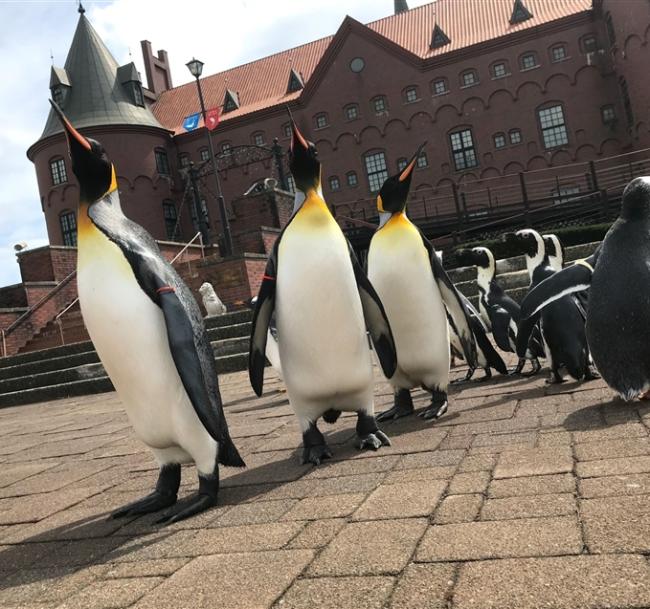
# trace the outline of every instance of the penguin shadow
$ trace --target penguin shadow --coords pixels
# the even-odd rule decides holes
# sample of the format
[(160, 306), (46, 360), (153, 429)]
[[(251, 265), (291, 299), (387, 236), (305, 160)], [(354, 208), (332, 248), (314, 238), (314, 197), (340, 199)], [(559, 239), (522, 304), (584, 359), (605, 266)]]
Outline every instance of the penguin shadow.
[(617, 395), (607, 401), (590, 404), (586, 404), (583, 408), (568, 413), (563, 422), (563, 426), (566, 431), (576, 432), (583, 431), (591, 431), (614, 428), (621, 425), (639, 422), (640, 418), (639, 410), (647, 411), (647, 405), (644, 409), (644, 402), (627, 403)]

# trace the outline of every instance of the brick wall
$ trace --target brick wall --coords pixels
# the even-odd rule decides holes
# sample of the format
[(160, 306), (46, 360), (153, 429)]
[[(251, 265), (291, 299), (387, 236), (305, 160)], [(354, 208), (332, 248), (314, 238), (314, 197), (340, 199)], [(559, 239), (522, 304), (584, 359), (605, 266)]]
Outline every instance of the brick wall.
[(16, 284), (0, 288), (0, 308), (10, 308), (23, 307), (27, 306), (27, 300), (23, 284)]
[(20, 252), (17, 256), (23, 283), (28, 282), (54, 281), (54, 270), (52, 267), (52, 260), (49, 245), (36, 249)]

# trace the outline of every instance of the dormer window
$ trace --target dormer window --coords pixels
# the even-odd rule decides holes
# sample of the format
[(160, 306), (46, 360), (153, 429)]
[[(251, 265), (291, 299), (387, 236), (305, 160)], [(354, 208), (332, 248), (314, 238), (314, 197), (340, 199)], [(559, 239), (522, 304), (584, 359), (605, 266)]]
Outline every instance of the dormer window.
[(239, 108), (240, 106), (239, 98), (237, 93), (231, 90), (226, 90), (223, 107), (223, 111), (224, 113), (233, 111)]
[(513, 25), (524, 22), (533, 17), (533, 15), (524, 4), (523, 0), (515, 0), (514, 2), (513, 9), (510, 20), (510, 24)]
[(145, 105), (140, 76), (133, 62), (131, 63), (118, 67), (117, 74), (118, 80), (130, 98), (130, 101), (135, 105), (142, 107)]
[(448, 44), (452, 41), (450, 39), (438, 24), (436, 24), (433, 30), (430, 44), (430, 48), (433, 49), (439, 48)]
[(141, 84), (138, 82), (132, 82), (132, 92), (134, 101), (137, 106), (144, 107), (145, 105), (143, 93)]
[(65, 69), (52, 66), (50, 81), (50, 89), (52, 98), (60, 107), (64, 106), (68, 92), (71, 88), (67, 73)]
[(298, 91), (304, 88), (304, 82), (301, 75), (295, 69), (291, 69), (287, 89), (287, 93), (290, 93)]
[(53, 87), (51, 91), (53, 101), (57, 103), (61, 107), (63, 106), (63, 102), (65, 94), (63, 87), (60, 85), (56, 85), (58, 86)]

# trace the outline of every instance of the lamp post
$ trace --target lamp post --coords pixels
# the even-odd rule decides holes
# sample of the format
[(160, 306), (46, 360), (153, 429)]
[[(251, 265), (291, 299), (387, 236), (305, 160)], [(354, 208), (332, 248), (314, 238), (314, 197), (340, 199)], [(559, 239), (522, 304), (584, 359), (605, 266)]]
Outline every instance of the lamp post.
[(233, 245), (229, 222), (222, 193), (213, 145), (210, 132), (206, 125), (206, 110), (200, 80), (204, 63), (194, 58), (186, 64), (189, 70), (196, 80), (201, 110), (205, 128), (212, 168), (215, 178), (217, 197), (217, 201), (222, 227), (223, 226), (225, 251), (221, 252), (223, 256), (229, 256), (233, 254)]

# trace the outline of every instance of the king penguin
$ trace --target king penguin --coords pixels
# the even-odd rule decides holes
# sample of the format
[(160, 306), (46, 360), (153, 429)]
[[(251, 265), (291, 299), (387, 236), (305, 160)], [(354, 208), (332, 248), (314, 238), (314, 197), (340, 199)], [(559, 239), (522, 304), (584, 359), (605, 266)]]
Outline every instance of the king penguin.
[(528, 294), (522, 304), (522, 315), (527, 316), (538, 314), (560, 298), (589, 289), (586, 329), (589, 346), (596, 367), (609, 387), (626, 401), (645, 396), (650, 389), (650, 242), (650, 177), (639, 177), (630, 182), (623, 192), (621, 212), (595, 253), (584, 260), (580, 260), (544, 281)]
[(378, 420), (394, 419), (411, 414), (414, 410), (410, 389), (421, 386), (432, 394), (431, 404), (419, 414), (426, 419), (436, 419), (446, 413), (450, 363), (450, 346), (447, 311), (462, 345), (465, 360), (470, 367), (476, 367), (476, 346), (468, 314), (455, 287), (444, 270), (433, 246), (407, 217), (405, 209), (413, 171), (422, 146), (402, 171), (386, 180), (377, 197), (377, 206), (380, 216), (380, 224), (371, 241), (368, 253), (368, 275), (385, 306), (394, 333), (397, 350), (397, 368), (394, 375), (386, 375), (394, 389), (394, 406), (378, 416)]
[(366, 333), (368, 329), (381, 365), (387, 377), (393, 375), (396, 365), (396, 354), (392, 332), (380, 299), (360, 266), (352, 249), (324, 201), (321, 188), (321, 167), (314, 144), (307, 141), (291, 119), (292, 137), (290, 155), (290, 169), (301, 195), (295, 198), (293, 214), (276, 241), (261, 284), (253, 318), (249, 357), (249, 373), (252, 387), (258, 396), (262, 393), (268, 325), (275, 313), (280, 360), (290, 403), (299, 421), (303, 435), (302, 461), (317, 465), (332, 454), (316, 424), (321, 415), (328, 422), (334, 422), (343, 410), (357, 412), (357, 447), (375, 449), (390, 444), (387, 436), (378, 429), (374, 416), (372, 360)]
[(213, 355), (198, 306), (190, 291), (160, 252), (153, 238), (141, 227), (127, 218), (121, 211), (115, 170), (101, 144), (80, 134), (70, 123), (56, 104), (51, 102), (64, 127), (74, 173), (79, 182), (77, 283), (80, 306), (85, 325), (101, 360), (124, 406), (137, 437), (151, 449), (160, 469), (155, 490), (147, 496), (115, 511), (113, 517), (133, 516), (157, 511), (175, 505), (181, 478), (181, 463), (194, 462), (198, 470), (199, 490), (195, 496), (164, 513), (158, 523), (171, 523), (199, 513), (216, 503), (219, 487), (219, 463), (239, 467), (244, 463), (230, 437), (222, 406)]

